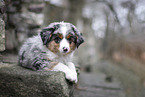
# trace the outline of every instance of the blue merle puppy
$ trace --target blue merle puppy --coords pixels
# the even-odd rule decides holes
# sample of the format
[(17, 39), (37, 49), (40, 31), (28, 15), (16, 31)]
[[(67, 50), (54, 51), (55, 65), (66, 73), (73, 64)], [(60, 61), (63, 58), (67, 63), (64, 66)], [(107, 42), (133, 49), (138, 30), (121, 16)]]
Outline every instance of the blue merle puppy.
[(78, 79), (77, 80), (77, 75), (76, 71), (75, 66), (71, 61), (72, 58), (75, 50), (84, 42), (84, 40), (81, 34), (76, 28), (75, 26), (70, 23), (62, 22), (56, 22), (52, 23), (46, 27), (42, 29), (42, 30), (38, 35), (28, 39), (22, 46), (19, 52), (19, 65), (21, 65), (21, 66), (35, 70), (40, 70), (57, 71), (61, 71), (65, 73), (66, 79), (70, 80), (72, 82), (77, 83)]

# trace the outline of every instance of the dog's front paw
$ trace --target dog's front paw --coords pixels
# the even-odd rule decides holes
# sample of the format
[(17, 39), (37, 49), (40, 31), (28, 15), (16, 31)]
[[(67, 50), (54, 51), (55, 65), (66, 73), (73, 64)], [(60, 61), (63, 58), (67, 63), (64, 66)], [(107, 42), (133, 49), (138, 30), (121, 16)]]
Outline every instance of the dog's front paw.
[(75, 83), (79, 82), (78, 81), (77, 76), (73, 74), (66, 74), (66, 79), (67, 79), (72, 82)]

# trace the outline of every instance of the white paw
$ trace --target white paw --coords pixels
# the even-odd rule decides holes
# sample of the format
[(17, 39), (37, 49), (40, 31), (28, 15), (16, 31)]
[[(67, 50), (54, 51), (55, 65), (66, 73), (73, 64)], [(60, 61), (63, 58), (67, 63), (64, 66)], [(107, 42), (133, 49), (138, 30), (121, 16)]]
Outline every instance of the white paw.
[(69, 73), (66, 74), (66, 79), (67, 79), (72, 82), (75, 83), (77, 83), (78, 82), (77, 75)]
[(72, 70), (67, 66), (61, 63), (59, 63), (50, 71), (61, 71), (65, 73), (65, 75), (66, 79), (67, 79), (72, 82), (75, 83), (77, 83), (78, 79), (77, 78), (77, 73), (75, 72), (75, 68), (73, 64), (69, 66), (72, 66), (73, 70)]
[(67, 64), (70, 70), (76, 75), (77, 75), (76, 71), (75, 66), (72, 62), (68, 62)]

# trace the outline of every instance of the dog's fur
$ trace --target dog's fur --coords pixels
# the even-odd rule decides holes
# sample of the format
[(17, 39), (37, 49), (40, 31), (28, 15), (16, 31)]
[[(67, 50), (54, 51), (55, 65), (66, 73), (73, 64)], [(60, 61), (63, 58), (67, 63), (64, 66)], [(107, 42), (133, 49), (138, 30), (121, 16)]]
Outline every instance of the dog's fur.
[(75, 83), (77, 83), (77, 75), (74, 64), (71, 61), (74, 51), (78, 48), (80, 44), (84, 42), (84, 40), (82, 37), (82, 36), (80, 32), (79, 33), (75, 26), (70, 23), (62, 22), (54, 22), (56, 23), (52, 23), (47, 27), (43, 28), (41, 32), (38, 35), (28, 39), (22, 46), (19, 52), (19, 65), (21, 65), (21, 66), (35, 70), (45, 70), (56, 71), (60, 71), (64, 72), (67, 79)]

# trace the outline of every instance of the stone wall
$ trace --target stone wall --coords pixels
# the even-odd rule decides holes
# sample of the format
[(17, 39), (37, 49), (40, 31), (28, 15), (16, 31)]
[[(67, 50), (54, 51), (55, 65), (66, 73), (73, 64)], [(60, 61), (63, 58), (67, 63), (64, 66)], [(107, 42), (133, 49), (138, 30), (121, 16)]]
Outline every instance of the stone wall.
[(25, 38), (31, 37), (33, 35), (37, 34), (40, 30), (41, 26), (43, 22), (43, 16), (42, 11), (44, 6), (43, 2), (44, 4), (43, 0), (18, 0), (12, 1), (14, 0), (8, 0), (6, 3), (6, 12), (7, 10), (6, 19), (6, 49), (9, 50), (18, 50), (20, 45), (27, 39)]
[(6, 50), (5, 49), (5, 27), (4, 29), (5, 25), (4, 22), (0, 17), (0, 51)]
[(5, 24), (2, 18), (3, 18), (4, 10), (5, 2), (4, 4), (3, 0), (0, 0), (0, 51), (4, 51), (5, 49)]

